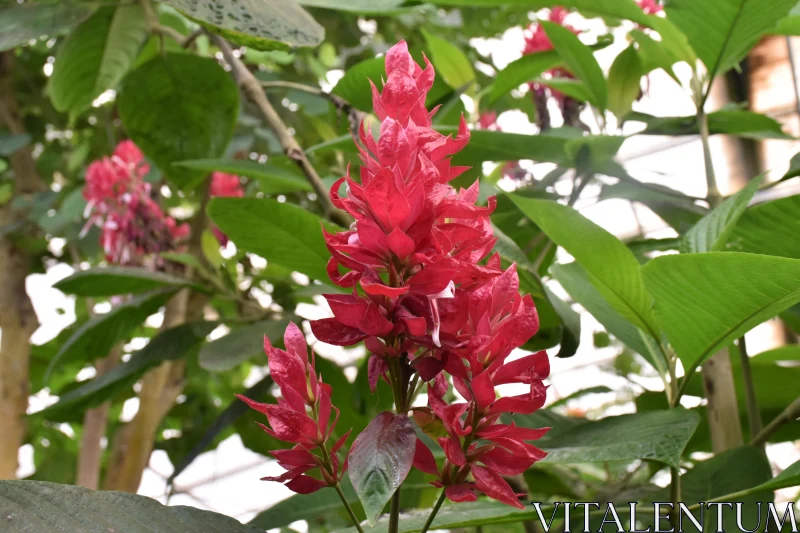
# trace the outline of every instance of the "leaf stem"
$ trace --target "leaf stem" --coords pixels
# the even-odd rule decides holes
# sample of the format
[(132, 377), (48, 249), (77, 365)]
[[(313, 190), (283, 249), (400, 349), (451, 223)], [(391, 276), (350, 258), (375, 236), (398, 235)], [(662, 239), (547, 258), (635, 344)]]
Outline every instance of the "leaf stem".
[(399, 529), (400, 498), (400, 489), (398, 488), (393, 495), (391, 501), (390, 512), (390, 516), (388, 528), (388, 533), (398, 533)]
[(434, 520), (436, 515), (441, 507), (446, 497), (446, 492), (444, 488), (440, 495), (422, 529), (419, 533), (427, 533)]
[(676, 531), (680, 530), (680, 520), (679, 505), (681, 498), (681, 488), (680, 467), (672, 467), (670, 470), (671, 474), (670, 493), (673, 506), (672, 510), (670, 514), (670, 518), (675, 530)]
[(751, 439), (760, 433), (763, 428), (763, 424), (757, 401), (755, 388), (751, 370), (750, 362), (744, 335), (738, 341), (738, 346), (746, 399), (746, 405)]
[(365, 533), (352, 507), (349, 503), (341, 487), (338, 481), (334, 487), (342, 502), (347, 511), (350, 516), (353, 523), (355, 527), (359, 533)]
[(800, 396), (795, 401), (790, 404), (782, 413), (773, 420), (757, 435), (750, 441), (750, 446), (761, 446), (783, 425), (800, 417)]
[(712, 209), (720, 204), (722, 200), (717, 184), (709, 143), (709, 132), (707, 116), (701, 104), (697, 109), (697, 120), (700, 133), (704, 159), (707, 188), (707, 199)]

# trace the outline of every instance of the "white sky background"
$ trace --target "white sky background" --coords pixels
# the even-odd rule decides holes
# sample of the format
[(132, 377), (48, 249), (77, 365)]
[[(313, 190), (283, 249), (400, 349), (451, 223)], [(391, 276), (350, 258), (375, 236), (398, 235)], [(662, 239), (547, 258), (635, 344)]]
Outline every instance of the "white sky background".
[[(177, 489), (191, 492), (173, 495), (169, 503), (195, 506), (223, 513), (247, 522), (258, 511), (293, 494), (278, 483), (261, 482), (258, 478), (279, 473), (282, 469), (273, 462), (244, 448), (235, 435), (222, 443), (217, 450), (204, 454), (177, 479)], [(658, 377), (638, 378), (639, 387), (608, 370), (619, 350), (615, 347), (595, 349), (592, 334), (603, 329), (589, 314), (582, 313), (581, 343), (577, 354), (569, 359), (551, 358), (549, 403), (579, 390), (598, 385), (609, 386), (615, 393), (594, 395), (570, 402), (569, 409), (595, 417), (633, 412), (632, 399), (637, 391), (661, 389)], [(628, 139), (619, 154), (628, 171), (640, 180), (660, 183), (694, 196), (704, 196), (706, 192), (700, 143), (696, 139), (662, 151), (657, 150), (676, 141), (662, 137), (639, 136)], [(675, 234), (659, 218), (646, 209), (622, 200), (595, 201), (600, 188), (588, 186), (577, 205), (584, 215), (620, 237), (633, 236), (639, 223), (652, 237), (663, 237)], [(46, 343), (75, 320), (73, 299), (52, 288), (52, 284), (72, 273), (72, 267), (60, 263), (45, 274), (31, 274), (26, 283), (41, 325), (32, 338), (35, 344)], [(661, 70), (650, 74), (649, 93), (633, 107), (638, 111), (664, 116), (693, 115), (693, 106), (687, 93)], [(475, 39), (471, 44), (482, 54), (490, 54), (494, 64), (500, 69), (520, 56), (523, 45), (522, 27), (508, 29), (501, 39)], [(165, 453), (156, 451), (138, 492), (165, 501), (165, 479), (173, 470)], [(800, 458), (797, 444), (786, 443), (768, 448), (770, 460), (775, 467), (784, 468)], [(498, 120), (503, 131), (532, 134), (537, 130), (521, 112), (506, 112)], [(747, 335), (748, 346), (754, 354), (772, 347), (772, 332), (768, 326), (761, 326)], [(581, 30), (590, 30), (582, 37), (589, 43), (602, 27), (598, 20), (588, 21), (573, 13), (567, 21)], [(614, 44), (596, 54), (606, 71), (614, 57), (628, 44), (623, 36), (619, 36)], [(318, 352), (347, 364), (353, 361), (352, 353), (320, 345)], [(20, 451), (20, 475), (27, 476), (33, 472), (30, 445)], [(320, 307), (305, 306), (298, 312), (307, 319), (329, 316), (323, 300)], [(45, 396), (31, 399), (31, 410), (37, 411), (54, 400)], [(124, 418), (129, 419), (136, 412), (136, 399), (126, 403)], [(779, 492), (779, 500), (797, 499), (797, 491)], [(327, 81), (333, 85), (343, 73), (332, 70)], [(798, 149), (787, 142), (787, 160)], [(727, 174), (717, 161), (718, 174), (724, 179)], [(310, 341), (314, 340), (306, 323), (305, 329)], [(724, 181), (720, 185), (723, 192), (729, 192)], [(306, 527), (302, 523), (295, 526), (302, 531)]]

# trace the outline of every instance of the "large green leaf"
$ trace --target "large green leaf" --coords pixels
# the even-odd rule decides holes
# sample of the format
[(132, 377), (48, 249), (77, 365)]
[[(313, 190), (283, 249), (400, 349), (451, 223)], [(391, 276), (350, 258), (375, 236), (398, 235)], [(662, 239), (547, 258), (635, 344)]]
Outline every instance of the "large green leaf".
[(340, 97), (356, 108), (367, 111), (372, 111), (372, 95), (369, 80), (379, 86), (381, 78), (385, 76), (385, 58), (383, 56), (376, 58), (371, 58), (360, 62), (349, 68), (330, 93)]
[(263, 533), (262, 529), (249, 525), (243, 525), (232, 518), (223, 515), (186, 506), (165, 506), (150, 498), (127, 493), (94, 491), (80, 487), (37, 481), (16, 481), (0, 480), (0, 506), (3, 510), (4, 527), (12, 527), (9, 531), (26, 532), (64, 531), (87, 533), (148, 533), (153, 531), (176, 533), (219, 532), (232, 533)]
[(641, 79), (644, 72), (641, 60), (634, 46), (631, 45), (616, 57), (610, 68), (608, 76), (608, 91), (609, 95), (608, 106), (609, 110), (621, 120), (630, 112), (633, 103), (641, 91)]
[(386, 504), (405, 479), (411, 467), (417, 438), (415, 434), (414, 425), (407, 416), (386, 411), (377, 415), (367, 428), (358, 435), (349, 452), (349, 477), (362, 504), (369, 523), (373, 525)]
[(615, 184), (603, 186), (600, 195), (601, 200), (612, 198), (621, 198), (641, 203), (647, 207), (672, 227), (681, 235), (693, 227), (704, 215), (706, 210), (695, 204), (696, 200), (680, 192), (661, 185), (634, 181), (622, 181)]
[(113, 368), (105, 374), (82, 383), (59, 398), (57, 403), (49, 407), (42, 413), (45, 418), (52, 420), (70, 419), (75, 415), (110, 399), (119, 391), (131, 386), (148, 370), (166, 361), (184, 358), (196, 352), (197, 347), (216, 326), (216, 322), (197, 322), (184, 324), (164, 331), (153, 337), (144, 348), (132, 354), (129, 360)]
[(737, 223), (728, 242), (728, 249), (746, 252), (795, 258), (800, 260), (800, 195), (795, 195), (756, 205), (746, 210)]
[(134, 267), (107, 266), (78, 271), (52, 286), (67, 294), (88, 297), (102, 297), (125, 294), (136, 294), (163, 287), (182, 287), (191, 284), (188, 280), (160, 272), (156, 272)]
[(687, 372), (695, 368), (721, 348), (762, 322), (774, 316), (800, 301), (800, 260), (734, 252), (712, 252), (701, 254), (683, 254), (655, 258), (642, 268), (645, 284), (655, 299), (656, 311), (659, 321)]
[[(209, 204), (208, 212), (213, 221), (240, 249), (259, 255), (276, 264), (302, 273), (316, 279), (324, 281), (328, 279), (326, 266), (330, 256), (325, 245), (322, 233), (322, 225), (318, 217), (298, 206), (269, 199), (243, 198), (213, 198)], [(328, 226), (329, 231), (334, 230), (333, 226)]]
[(404, 0), (298, 0), (298, 3), (307, 7), (315, 7), (364, 14), (377, 14), (386, 15), (388, 11), (392, 10), (403, 4)]
[(102, 7), (73, 31), (58, 51), (49, 85), (49, 91), (53, 105), (57, 109), (75, 114), (90, 106), (93, 100), (106, 90), (114, 87), (121, 80), (132, 64), (139, 50), (149, 35), (150, 29), (142, 7), (136, 3), (123, 5)]
[(556, 264), (551, 267), (551, 273), (577, 303), (586, 309), (610, 333), (630, 348), (644, 357), (657, 369), (663, 368), (663, 358), (655, 351), (656, 342), (652, 337), (635, 326), (631, 322), (620, 315), (590, 282), (588, 273), (580, 264), (574, 262), (567, 264)]
[(130, 137), (144, 153), (180, 188), (191, 188), (204, 178), (205, 172), (176, 166), (172, 163), (187, 160), (222, 156), (228, 144), (239, 112), (239, 92), (235, 82), (214, 59), (182, 53), (168, 53), (156, 57), (133, 71), (124, 79), (118, 101), (120, 116)]
[(274, 341), (281, 338), (290, 320), (287, 318), (256, 323), (235, 329), (222, 337), (204, 345), (199, 354), (199, 363), (202, 368), (211, 372), (221, 372), (233, 369), (253, 357), (263, 353), (263, 345), (265, 336)]
[(572, 255), (581, 266), (588, 272), (591, 282), (616, 311), (635, 325), (657, 338), (659, 329), (655, 322), (651, 307), (651, 298), (645, 289), (639, 271), (639, 263), (625, 245), (614, 236), (587, 219), (572, 208), (550, 201), (527, 198), (516, 195), (509, 195), (514, 202), (526, 216), (534, 222), (556, 243)]
[(220, 159), (200, 159), (175, 163), (174, 166), (180, 166), (208, 173), (218, 171), (252, 178), (258, 181), (259, 189), (265, 193), (272, 194), (285, 193), (299, 191), (312, 191), (310, 184), (306, 179), (296, 173), (279, 166), (268, 163), (260, 163), (248, 160)]
[[(499, 162), (526, 159), (542, 162), (567, 163), (567, 157), (565, 151), (565, 146), (570, 139), (556, 134), (528, 135), (486, 130), (476, 130), (471, 132), (470, 141), (466, 147), (453, 158), (454, 164), (474, 166), (478, 166), (485, 161), (494, 161)], [(453, 129), (441, 128), (442, 133), (450, 133)]]
[[(631, 20), (647, 26), (651, 25), (649, 18), (632, 0), (563, 0), (556, 2), (549, 0), (504, 0), (502, 4), (507, 4), (525, 6), (532, 10), (536, 10), (544, 8), (550, 8), (556, 5), (577, 9), (587, 15), (600, 16)], [(493, 7), (500, 3), (496, 0), (436, 0), (436, 4), (443, 5), (489, 7)]]
[(581, 42), (579, 38), (569, 30), (560, 25), (546, 21), (540, 21), (555, 49), (573, 75), (584, 84), (588, 92), (588, 101), (601, 110), (606, 109), (608, 101), (608, 87), (602, 71), (590, 48)]
[(756, 487), (756, 490), (766, 490), (771, 491), (778, 490), (783, 488), (796, 486), (800, 485), (800, 461), (797, 461), (788, 467), (772, 479)]
[(698, 414), (681, 408), (604, 418), (600, 420), (583, 424), (551, 438), (545, 437), (536, 444), (549, 453), (543, 461), (557, 463), (579, 463), (642, 459), (657, 461), (672, 466), (677, 466), (687, 444), (694, 433), (699, 422)]
[(422, 28), (422, 32), (431, 55), (431, 60), (437, 72), (451, 88), (458, 90), (465, 90), (475, 83), (475, 72), (472, 64), (464, 53), (457, 46), (445, 39)]
[(554, 50), (524, 55), (519, 59), (512, 62), (498, 73), (488, 93), (487, 100), (490, 105), (502, 96), (526, 82), (538, 77), (545, 72), (562, 64), (562, 60)]
[(666, 6), (667, 16), (688, 39), (689, 43), (708, 69), (710, 79), (735, 66), (758, 41), (760, 37), (775, 27), (778, 20), (787, 15), (790, 9), (796, 4), (796, 0), (771, 0), (767, 2), (760, 0), (671, 0)]
[(720, 251), (724, 249), (732, 233), (737, 222), (743, 213), (762, 181), (761, 176), (751, 180), (749, 184), (705, 216), (690, 230), (681, 239), (680, 252), (685, 253), (699, 253)]
[(0, 9), (0, 51), (8, 50), (17, 46), (28, 44), (29, 41), (45, 36), (50, 37), (56, 37), (78, 24), (91, 14), (92, 5), (74, 0), (61, 0), (53, 2), (27, 2), (23, 4), (9, 2)]
[(100, 357), (105, 357), (116, 343), (127, 338), (136, 327), (168, 301), (177, 289), (169, 288), (141, 294), (113, 307), (109, 312), (94, 316), (80, 327), (61, 347), (51, 361), (47, 371), (48, 376), (55, 366), (71, 361), (83, 360), (87, 362)]
[(164, 2), (176, 8), (202, 24), (207, 28), (238, 44), (254, 48), (258, 50), (285, 49), (296, 46), (315, 46), (321, 43), (324, 36), (324, 29), (294, 0), (271, 0), (267, 2), (256, 0), (164, 0)]

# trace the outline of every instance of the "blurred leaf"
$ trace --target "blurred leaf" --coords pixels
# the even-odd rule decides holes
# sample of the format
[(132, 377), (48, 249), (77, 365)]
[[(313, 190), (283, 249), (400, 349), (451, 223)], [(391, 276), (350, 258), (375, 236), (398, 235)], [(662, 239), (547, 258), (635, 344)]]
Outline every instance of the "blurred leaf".
[(527, 54), (509, 64), (497, 74), (495, 80), (492, 84), (487, 97), (489, 104), (495, 102), (502, 96), (526, 82), (538, 77), (545, 72), (560, 65), (563, 61), (555, 51), (551, 50), (542, 52)]
[(472, 93), (476, 76), (471, 62), (461, 49), (447, 40), (431, 33), (422, 27), (422, 32), (431, 55), (431, 60), (437, 72), (451, 88)]
[(608, 108), (613, 113), (621, 120), (631, 111), (632, 105), (641, 92), (641, 78), (644, 73), (640, 58), (634, 46), (631, 45), (616, 57), (610, 68), (608, 76), (608, 91), (609, 95)]
[[(514, 161), (522, 159), (529, 159), (540, 162), (566, 163), (565, 145), (569, 139), (556, 135), (550, 134), (528, 135), (485, 130), (473, 130), (468, 144), (463, 150), (454, 156), (453, 163), (459, 165), (478, 166), (485, 161)], [(442, 133), (447, 134), (454, 132), (454, 128), (439, 128)]]
[(758, 41), (765, 34), (775, 27), (779, 19), (787, 15), (790, 9), (796, 4), (796, 0), (776, 0), (766, 3), (760, 0), (711, 0), (700, 2), (693, 0), (671, 0), (666, 6), (667, 18), (688, 38), (688, 42), (706, 66), (709, 80), (725, 72), (736, 65)]
[(581, 323), (580, 315), (567, 303), (562, 300), (551, 291), (545, 287), (546, 297), (563, 323), (562, 336), (556, 356), (560, 358), (572, 357), (576, 353), (580, 343)]
[(602, 111), (606, 109), (608, 101), (608, 88), (602, 71), (590, 48), (582, 43), (578, 37), (569, 30), (557, 24), (547, 21), (540, 21), (555, 50), (563, 60), (569, 70), (578, 80), (582, 81), (588, 91), (588, 99), (590, 103)]
[(220, 243), (212, 232), (208, 230), (204, 230), (201, 235), (201, 247), (203, 255), (206, 260), (213, 268), (218, 269), (223, 265), (224, 261), (220, 251)]
[(794, 463), (785, 469), (779, 474), (772, 479), (754, 488), (754, 490), (759, 490), (771, 491), (778, 490), (783, 488), (796, 486), (800, 485), (800, 461)]
[(136, 294), (164, 287), (184, 287), (190, 284), (189, 280), (167, 274), (134, 267), (104, 266), (78, 271), (54, 284), (53, 287), (67, 294), (88, 297), (103, 297), (123, 294)]
[(385, 57), (380, 57), (367, 59), (356, 64), (348, 69), (330, 93), (342, 98), (356, 108), (361, 110), (372, 111), (372, 99), (369, 81), (375, 83), (376, 87), (380, 87), (380, 81), (385, 75)]
[(746, 187), (728, 199), (704, 217), (682, 237), (680, 249), (681, 253), (699, 253), (720, 251), (724, 249), (740, 217), (741, 217), (759, 186), (762, 180), (762, 175), (751, 180)]
[(132, 354), (129, 360), (114, 367), (108, 372), (85, 382), (60, 397), (58, 402), (42, 411), (43, 416), (50, 420), (59, 420), (94, 407), (112, 398), (121, 390), (134, 384), (144, 373), (166, 361), (185, 358), (195, 352), (198, 346), (218, 324), (214, 322), (195, 322), (181, 325), (164, 331), (153, 337), (144, 348)]
[(774, 316), (800, 301), (800, 260), (734, 252), (708, 252), (710, 253), (672, 255), (655, 258), (641, 269), (646, 285), (653, 297), (659, 321), (687, 372), (695, 368), (721, 348), (762, 322)]
[(4, 132), (0, 132), (0, 156), (7, 157), (13, 154), (20, 149), (28, 145), (31, 139), (30, 135), (26, 133), (16, 134), (17, 135)]
[(116, 305), (107, 313), (94, 316), (79, 328), (61, 347), (50, 363), (45, 378), (45, 382), (55, 366), (75, 360), (89, 361), (106, 356), (114, 345), (128, 337), (136, 327), (140, 325), (148, 316), (154, 313), (171, 298), (178, 289), (170, 288), (141, 294), (121, 303)]
[(647, 207), (673, 228), (680, 234), (685, 233), (701, 219), (705, 213), (704, 209), (695, 204), (695, 200), (679, 191), (661, 185), (648, 183), (642, 183), (634, 181), (621, 182), (611, 185), (604, 185), (600, 194), (600, 200), (615, 198), (620, 198), (641, 203)]
[(795, 195), (756, 205), (747, 209), (741, 216), (728, 241), (728, 249), (737, 251), (794, 258), (800, 260), (800, 195)]
[(611, 417), (583, 424), (552, 438), (545, 437), (536, 443), (549, 454), (543, 461), (553, 463), (579, 463), (642, 459), (657, 461), (670, 466), (678, 466), (683, 451), (698, 426), (699, 418), (696, 413), (680, 408), (661, 411), (656, 411)]
[[(263, 321), (234, 329), (226, 335), (204, 345), (200, 351), (199, 363), (202, 368), (211, 372), (223, 372), (235, 368), (246, 361), (258, 355), (263, 357), (265, 336), (274, 341), (281, 339), (288, 323), (290, 318)], [(266, 358), (262, 361), (266, 364)]]
[(92, 7), (90, 4), (76, 1), (63, 0), (56, 2), (28, 2), (20, 4), (11, 1), (0, 9), (0, 51), (8, 50), (45, 36), (56, 37), (67, 31), (90, 15)]
[[(326, 265), (330, 257), (323, 238), (321, 223), (318, 217), (298, 206), (269, 199), (245, 198), (214, 198), (209, 203), (208, 212), (213, 221), (236, 245), (239, 249), (259, 255), (272, 263), (306, 274), (312, 278), (324, 281), (328, 279)], [(327, 225), (328, 231), (332, 231), (335, 226)], [(268, 239), (264, 238), (265, 234), (269, 235)]]
[(0, 480), (0, 499), (3, 503), (4, 513), (13, 517), (14, 528), (19, 531), (79, 531), (87, 533), (108, 533), (110, 528), (119, 531), (142, 531), (142, 518), (146, 517), (147, 528), (153, 531), (169, 531), (173, 533), (195, 533), (199, 531), (224, 531), (228, 533), (264, 533), (261, 529), (240, 523), (227, 516), (186, 506), (164, 506), (151, 498), (119, 492), (94, 491), (80, 487), (36, 481), (14, 481)]
[(384, 15), (391, 14), (391, 10), (403, 4), (403, 0), (298, 0), (298, 3), (307, 7), (315, 7), (364, 14), (379, 14)]
[(294, 0), (270, 0), (270, 2), (261, 2), (257, 0), (238, 0), (234, 2), (219, 0), (162, 0), (167, 4), (184, 13), (210, 30), (237, 44), (254, 48), (258, 50), (287, 49), (296, 46), (307, 47), (319, 45), (324, 37), (324, 29)]
[(574, 400), (590, 394), (601, 394), (613, 392), (609, 387), (600, 385), (579, 390), (552, 403), (548, 408), (554, 408), (567, 405), (572, 400)]
[(174, 166), (175, 162), (208, 157), (218, 157), (223, 154), (229, 142), (239, 109), (239, 92), (235, 82), (214, 59), (179, 53), (160, 55), (129, 73), (123, 82), (118, 104), (120, 116), (132, 140), (179, 188), (190, 189), (206, 176), (205, 172)]
[(91, 106), (93, 100), (106, 90), (115, 87), (129, 69), (150, 31), (142, 6), (135, 4), (102, 7), (73, 31), (59, 49), (48, 87), (53, 106), (57, 109), (74, 115)]
[(189, 168), (207, 173), (217, 171), (253, 178), (258, 181), (260, 190), (268, 194), (285, 193), (299, 191), (313, 191), (306, 179), (296, 173), (270, 163), (260, 163), (248, 160), (202, 159), (178, 162), (172, 165)]
[(642, 74), (646, 74), (651, 72), (656, 69), (661, 68), (675, 80), (679, 85), (681, 82), (674, 72), (673, 65), (680, 60), (671, 55), (665, 46), (640, 29), (632, 29), (629, 35), (635, 40), (638, 45), (638, 52), (641, 62)]
[(585, 172), (594, 169), (601, 169), (602, 164), (612, 159), (617, 153), (627, 138), (623, 136), (603, 135), (587, 135), (575, 138), (568, 141), (565, 146), (565, 152), (574, 166), (580, 170)]
[[(771, 139), (780, 139), (789, 140), (794, 138), (783, 132), (782, 125), (774, 119), (765, 115), (745, 110), (723, 110), (709, 113), (707, 117), (710, 134), (727, 134), (756, 140)], [(653, 135), (668, 135), (672, 136), (685, 135), (695, 135), (699, 134), (696, 116), (668, 117), (656, 117), (635, 111), (628, 116), (629, 120), (643, 122), (648, 126), (638, 134)]]

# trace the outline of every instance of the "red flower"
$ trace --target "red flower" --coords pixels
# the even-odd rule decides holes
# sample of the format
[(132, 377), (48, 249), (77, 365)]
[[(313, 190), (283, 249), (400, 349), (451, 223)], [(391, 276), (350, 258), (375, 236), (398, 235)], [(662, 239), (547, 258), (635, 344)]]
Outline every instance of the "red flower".
[(92, 223), (102, 229), (101, 240), (108, 261), (118, 264), (143, 264), (151, 254), (174, 249), (179, 241), (188, 235), (189, 226), (177, 224), (174, 219), (166, 215), (156, 201), (152, 198), (150, 184), (143, 180), (150, 169), (141, 152), (130, 140), (120, 142), (111, 158), (104, 158), (89, 165), (83, 194), (89, 203), (87, 209), (89, 220), (85, 232)]
[[(210, 194), (211, 197), (244, 197), (244, 190), (241, 184), (240, 177), (236, 175), (219, 172), (214, 172), (211, 177)], [(221, 246), (226, 246), (229, 239), (218, 227), (212, 226), (211, 230)]]
[(656, 14), (663, 11), (663, 6), (660, 5), (657, 0), (637, 0), (637, 5), (643, 10), (645, 14), (650, 15)]
[[(240, 395), (236, 396), (255, 410), (267, 416), (269, 426), (259, 424), (267, 434), (282, 441), (296, 444), (291, 450), (275, 450), (270, 452), (287, 471), (280, 476), (261, 478), (270, 481), (284, 482), (289, 489), (298, 493), (307, 494), (328, 486), (336, 486), (347, 466), (341, 469), (337, 453), (349, 435), (349, 431), (328, 449), (327, 444), (335, 428), (340, 411), (331, 405), (331, 387), (323, 382), (315, 373), (313, 358), (310, 362), (304, 335), (294, 323), (290, 323), (285, 332), (284, 339), (286, 351), (274, 348), (266, 336), (264, 343), (271, 377), (282, 393), (277, 404), (260, 403)], [(321, 480), (306, 474), (317, 467), (320, 472)], [(331, 412), (335, 412), (334, 420), (330, 424)], [(316, 449), (320, 451), (320, 455), (315, 454)]]

